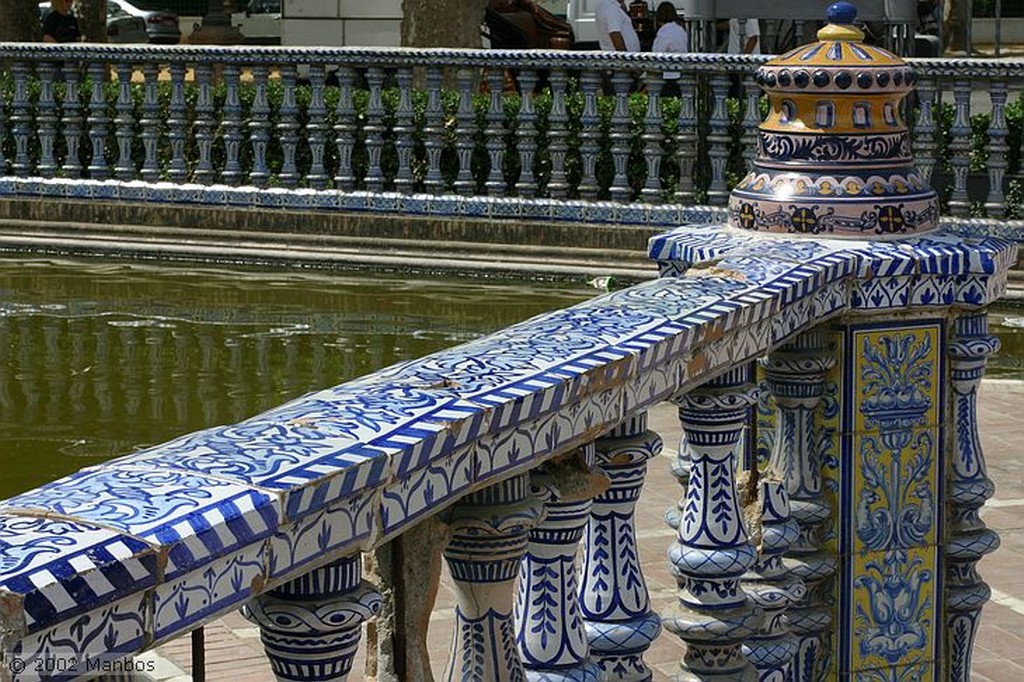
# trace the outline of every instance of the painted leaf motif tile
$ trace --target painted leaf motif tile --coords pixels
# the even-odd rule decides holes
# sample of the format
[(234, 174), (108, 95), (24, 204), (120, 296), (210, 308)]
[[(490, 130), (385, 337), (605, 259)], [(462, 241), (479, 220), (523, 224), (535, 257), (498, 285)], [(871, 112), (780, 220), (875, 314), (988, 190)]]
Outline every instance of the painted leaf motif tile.
[(35, 631), (41, 624), (80, 613), (147, 588), (155, 583), (157, 574), (157, 552), (152, 546), (135, 538), (91, 524), (32, 516), (0, 515), (0, 592), (15, 595), (21, 601), (27, 631)]

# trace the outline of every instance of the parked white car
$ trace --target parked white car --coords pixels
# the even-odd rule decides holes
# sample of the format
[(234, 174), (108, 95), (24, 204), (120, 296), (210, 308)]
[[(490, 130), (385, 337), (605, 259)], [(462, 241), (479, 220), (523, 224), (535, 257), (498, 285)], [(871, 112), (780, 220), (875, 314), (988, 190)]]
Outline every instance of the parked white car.
[(141, 18), (145, 23), (145, 29), (150, 43), (171, 44), (176, 44), (180, 43), (182, 35), (180, 28), (178, 15), (170, 12), (158, 10), (149, 10), (138, 7), (124, 0), (107, 0), (108, 12), (113, 8), (135, 17)]
[(243, 34), (245, 44), (266, 45), (281, 43), (281, 0), (248, 0), (245, 11), (232, 13), (231, 18), (231, 24)]

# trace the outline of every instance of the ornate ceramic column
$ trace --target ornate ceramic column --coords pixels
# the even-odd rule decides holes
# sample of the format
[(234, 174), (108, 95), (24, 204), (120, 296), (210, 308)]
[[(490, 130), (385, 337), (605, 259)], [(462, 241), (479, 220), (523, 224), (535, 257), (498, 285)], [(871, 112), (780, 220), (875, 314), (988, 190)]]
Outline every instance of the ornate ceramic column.
[(526, 672), (526, 678), (532, 682), (598, 682), (600, 669), (590, 657), (587, 637), (576, 596), (578, 583), (576, 560), (580, 541), (589, 518), (593, 497), (607, 489), (608, 479), (592, 470), (595, 459), (595, 447), (591, 444), (544, 465), (533, 476), (533, 482), (545, 503), (545, 520), (531, 531), (526, 554), (520, 566), (516, 605), (516, 639)]
[(355, 555), (314, 570), (251, 601), (243, 609), (243, 614), (250, 620), (260, 626), (262, 641), (276, 678), (281, 682), (344, 682), (350, 672), (361, 635), (362, 623), (380, 610), (381, 596), (370, 584), (361, 580), (361, 555)]
[(676, 679), (680, 681), (754, 681), (758, 674), (741, 650), (741, 644), (757, 632), (762, 614), (740, 586), (740, 577), (755, 565), (755, 549), (748, 539), (736, 486), (736, 467), (742, 434), (747, 425), (750, 406), (756, 401), (757, 391), (749, 381), (747, 366), (741, 366), (678, 399), (680, 419), (687, 440), (689, 460), (686, 490), (680, 507), (677, 541), (669, 550), (669, 558), (680, 588), (679, 603), (663, 616), (664, 626), (686, 642), (687, 650)]
[(602, 681), (643, 682), (651, 679), (651, 672), (643, 660), (643, 655), (661, 630), (660, 618), (651, 610), (648, 592), (641, 569), (635, 530), (635, 509), (646, 474), (648, 461), (659, 455), (663, 440), (655, 433), (647, 429), (647, 413), (632, 416), (596, 442), (599, 468), (610, 480), (610, 488), (595, 499), (584, 538), (584, 556), (580, 574), (579, 598), (592, 656), (599, 664)]
[[(652, 240), (651, 252), (666, 275), (713, 263), (718, 271), (755, 269), (760, 290), (779, 292), (773, 335), (784, 344), (764, 361), (767, 386), (775, 402), (773, 443), (768, 470), (783, 480), (800, 533), (782, 558), (789, 575), (804, 580), (807, 592), (786, 614), (799, 643), (794, 675), (799, 682), (885, 680), (967, 680), (977, 617), (988, 593), (974, 566), (998, 542), (979, 520), (977, 511), (991, 491), (977, 444), (974, 397), (985, 359), (995, 346), (984, 327), (984, 308), (1005, 291), (1007, 272), (1018, 256), (1016, 243), (979, 233), (967, 238), (968, 222), (948, 230), (940, 223), (938, 195), (915, 165), (903, 104), (917, 79), (914, 70), (896, 55), (864, 42), (853, 5), (839, 1), (828, 9), (829, 24), (818, 31), (818, 40), (763, 64), (755, 75), (771, 103), (751, 169), (730, 195), (727, 229), (680, 230)], [(953, 83), (957, 110), (952, 143), (962, 148), (970, 95), (967, 81)], [(689, 459), (676, 469), (694, 489), (700, 448), (687, 430)], [(932, 144), (931, 82), (923, 96), (921, 127), (925, 148)], [(755, 657), (762, 630), (745, 645)], [(684, 562), (684, 578), (704, 576)], [(954, 158), (954, 170), (966, 171), (966, 160)], [(998, 104), (1004, 95), (996, 84), (992, 100)], [(682, 548), (694, 544), (681, 535)]]
[(759, 682), (779, 682), (796, 680), (795, 667), (799, 643), (789, 627), (788, 609), (805, 595), (804, 581), (783, 564), (783, 555), (799, 535), (799, 527), (790, 517), (790, 508), (785, 482), (773, 479), (759, 481), (757, 503), (760, 518), (751, 541), (758, 546), (758, 554), (754, 566), (740, 581), (753, 603), (763, 611), (764, 616), (756, 634), (747, 639), (743, 651), (758, 672)]
[(496, 682), (517, 682), (527, 679), (516, 646), (512, 610), (514, 584), (528, 543), (529, 531), (541, 521), (543, 510), (542, 503), (530, 493), (528, 474), (520, 474), (472, 494), (460, 501), (445, 518), (452, 532), (444, 556), (455, 585), (457, 600), (453, 645), (444, 678), (450, 682), (458, 680), (484, 680)]
[(815, 423), (816, 412), (825, 392), (826, 372), (837, 362), (834, 354), (829, 351), (826, 331), (820, 328), (803, 334), (762, 361), (768, 388), (776, 404), (774, 446), (770, 458), (770, 469), (781, 476), (798, 530), (798, 536), (790, 541), (785, 553), (787, 568), (805, 584), (805, 592), (788, 612), (789, 623), (798, 640), (796, 681), (811, 682), (818, 678), (832, 623), (831, 608), (826, 605), (824, 594), (836, 569), (836, 559), (823, 547), (821, 533), (831, 514), (831, 509), (824, 496), (820, 445)]
[(948, 506), (949, 522), (949, 540), (946, 546), (946, 578), (947, 610), (945, 623), (948, 651), (949, 681), (954, 682), (968, 682), (971, 678), (971, 656), (981, 610), (990, 595), (990, 589), (977, 573), (976, 562), (999, 547), (999, 534), (987, 528), (979, 515), (979, 510), (993, 493), (994, 487), (987, 475), (985, 461), (978, 433), (977, 414), (977, 392), (988, 357), (1000, 348), (998, 339), (988, 334), (987, 316), (984, 311), (962, 315), (955, 322), (956, 333), (949, 349), (951, 363), (954, 441), (950, 466), (952, 485)]

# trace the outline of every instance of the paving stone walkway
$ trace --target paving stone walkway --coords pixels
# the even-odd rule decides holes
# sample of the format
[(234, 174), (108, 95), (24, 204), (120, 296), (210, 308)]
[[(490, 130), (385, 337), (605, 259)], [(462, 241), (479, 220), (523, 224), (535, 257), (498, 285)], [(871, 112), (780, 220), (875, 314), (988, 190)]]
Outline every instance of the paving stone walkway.
[[(980, 572), (992, 589), (992, 600), (985, 608), (974, 653), (973, 682), (1024, 682), (1024, 382), (991, 380), (983, 382), (980, 392), (979, 413), (983, 445), (992, 479), (996, 482), (996, 494), (981, 514), (986, 523), (1001, 534), (1002, 547), (979, 564)], [(641, 556), (654, 610), (660, 613), (674, 601), (677, 587), (669, 572), (665, 554), (675, 534), (663, 523), (663, 511), (676, 503), (681, 492), (677, 482), (669, 473), (669, 463), (675, 456), (679, 436), (674, 406), (666, 404), (652, 411), (650, 427), (664, 436), (665, 450), (660, 461), (653, 461), (638, 509), (638, 532)], [(230, 614), (206, 627), (206, 679), (212, 681), (275, 682), (261, 647), (258, 630), (238, 614)], [(435, 678), (441, 680), (450, 644), (454, 598), (449, 579), (444, 576), (428, 635)], [(185, 636), (146, 655), (157, 663), (155, 678), (169, 682), (191, 682), (190, 640)], [(666, 682), (677, 672), (684, 646), (673, 636), (664, 632), (645, 658), (654, 671), (654, 682)], [(349, 680), (363, 680), (363, 658), (359, 657)]]

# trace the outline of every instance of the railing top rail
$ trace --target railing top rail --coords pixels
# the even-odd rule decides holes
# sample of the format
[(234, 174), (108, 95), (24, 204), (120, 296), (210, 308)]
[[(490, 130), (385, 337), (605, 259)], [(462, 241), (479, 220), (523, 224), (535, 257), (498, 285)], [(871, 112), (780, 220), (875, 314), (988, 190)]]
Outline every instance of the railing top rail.
[(467, 494), (593, 440), (628, 417), (767, 351), (800, 331), (859, 305), (866, 291), (850, 281), (934, 270), (950, 275), (952, 304), (979, 306), (1006, 281), (994, 276), (1016, 252), (1005, 239), (970, 240), (943, 234), (915, 238), (917, 259), (900, 243), (768, 238), (722, 230), (689, 228), (652, 241), (653, 255), (665, 266), (686, 270), (681, 276), (654, 280), (532, 319), (467, 344), (385, 369), (347, 384), (315, 392), (239, 423), (202, 431), (72, 475), (0, 503), (0, 632), (24, 659), (36, 645), (63, 632), (86, 613), (130, 613), (103, 650), (125, 656), (182, 633), (319, 564), (376, 545)]
[[(479, 68), (561, 68), (640, 69), (676, 66), (694, 72), (748, 71), (769, 60), (772, 56), (710, 53), (622, 53), (595, 51), (537, 50), (500, 50), (437, 48), (226, 46), (192, 46), (8, 43), (0, 43), (0, 59), (70, 59), (115, 61), (142, 63), (186, 61), (244, 65), (272, 65), (322, 62), (339, 65), (364, 65), (369, 63), (399, 67), (447, 66)], [(966, 75), (980, 77), (1011, 77), (1024, 75), (1024, 57), (995, 59), (913, 58), (906, 60), (925, 75)]]

